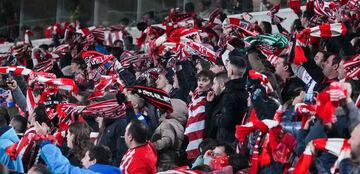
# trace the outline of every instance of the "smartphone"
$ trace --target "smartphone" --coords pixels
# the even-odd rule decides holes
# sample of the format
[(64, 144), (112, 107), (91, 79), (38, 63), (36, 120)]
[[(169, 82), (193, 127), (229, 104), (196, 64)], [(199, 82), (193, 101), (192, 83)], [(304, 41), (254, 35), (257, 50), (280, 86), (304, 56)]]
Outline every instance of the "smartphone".
[(308, 104), (312, 104), (315, 103), (315, 98), (316, 100), (317, 94), (315, 93), (306, 93), (304, 97), (304, 103)]
[(8, 84), (12, 84), (13, 82), (12, 81), (14, 80), (13, 75), (14, 75), (13, 72), (10, 71), (8, 74), (8, 76), (6, 80), (7, 85)]

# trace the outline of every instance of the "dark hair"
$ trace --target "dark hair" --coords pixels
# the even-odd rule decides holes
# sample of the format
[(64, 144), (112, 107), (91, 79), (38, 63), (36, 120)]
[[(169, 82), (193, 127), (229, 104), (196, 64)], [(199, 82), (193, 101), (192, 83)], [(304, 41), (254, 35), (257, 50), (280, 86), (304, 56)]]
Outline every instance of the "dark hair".
[(19, 124), (13, 125), (15, 130), (18, 132), (23, 133), (26, 131), (27, 127), (27, 119), (24, 117), (19, 115), (15, 115), (14, 117), (13, 115), (12, 121), (14, 121)]
[(140, 22), (138, 23), (137, 24), (137, 29), (140, 31), (144, 31), (148, 26), (146, 22)]
[(166, 72), (165, 76), (169, 83), (169, 84), (173, 85), (174, 81), (174, 76), (175, 74), (173, 70), (171, 69), (167, 69)]
[(51, 173), (46, 167), (46, 166), (40, 164), (36, 164), (31, 168), (33, 172), (35, 172), (39, 174), (51, 174)]
[(207, 150), (211, 150), (215, 148), (217, 144), (216, 140), (215, 140), (211, 138), (207, 138), (203, 140), (199, 145), (199, 149), (202, 149), (201, 154), (202, 155), (204, 155)]
[(127, 125), (129, 125), (128, 130), (128, 134), (130, 134), (132, 136), (136, 143), (140, 143), (141, 144), (146, 143), (149, 137), (148, 135), (149, 131), (149, 127), (144, 123), (143, 122), (136, 119), (134, 119)]
[(200, 58), (197, 59), (200, 64), (203, 68), (203, 69), (208, 70), (210, 69), (211, 63), (210, 63), (207, 61)]
[(96, 163), (101, 164), (106, 164), (111, 165), (112, 161), (112, 154), (110, 149), (109, 148), (109, 147), (102, 145), (96, 145), (98, 146), (94, 146), (89, 149), (89, 156), (91, 161), (95, 159), (96, 159)]
[(233, 147), (226, 143), (219, 143), (215, 146), (218, 147), (224, 147), (224, 149), (227, 156), (228, 154), (228, 156), (235, 153), (235, 151)]
[(229, 156), (229, 165), (231, 165), (233, 169), (233, 173), (237, 173), (240, 169), (241, 170), (245, 169), (249, 167), (249, 164), (248, 157), (244, 156), (246, 155), (238, 154), (233, 154)]
[(264, 25), (264, 31), (262, 31), (264, 35), (265, 34), (271, 34), (272, 32), (272, 27), (270, 23), (271, 22), (264, 21), (260, 22)]
[(71, 134), (74, 134), (73, 144), (73, 148), (75, 152), (75, 157), (80, 160), (83, 158), (86, 152), (90, 147), (92, 143), (91, 143), (90, 139), (90, 135), (91, 131), (90, 128), (87, 123), (79, 122), (78, 121), (69, 125), (69, 129), (68, 129)]
[(80, 69), (85, 70), (86, 70), (87, 66), (87, 65), (84, 59), (80, 58), (74, 58), (73, 60), (72, 58), (72, 63), (78, 64), (80, 67)]
[(342, 59), (340, 58), (341, 57), (335, 54), (331, 54), (335, 56), (334, 57), (332, 61), (332, 65), (339, 65)]
[(310, 20), (315, 14), (313, 10), (307, 10), (303, 12), (302, 17), (307, 19)]
[(226, 72), (220, 72), (216, 74), (215, 75), (214, 80), (216, 77), (217, 81), (226, 83), (228, 80), (229, 82), (229, 80), (228, 76)]
[(194, 168), (191, 169), (193, 170), (198, 170), (206, 173), (211, 172), (212, 172), (212, 168), (210, 166), (203, 164), (204, 165), (199, 165), (194, 167)]
[(229, 56), (230, 63), (229, 61), (229, 63), (240, 69), (246, 69), (247, 65), (245, 59), (245, 57), (235, 56)]
[(195, 12), (195, 8), (194, 3), (190, 2), (187, 2), (185, 5), (185, 9), (184, 7), (185, 11), (186, 12)]
[(213, 80), (215, 76), (215, 75), (212, 71), (206, 70), (202, 70), (204, 71), (200, 71), (197, 75), (196, 77), (198, 78), (202, 77), (206, 77), (209, 78), (210, 81), (214, 81)]

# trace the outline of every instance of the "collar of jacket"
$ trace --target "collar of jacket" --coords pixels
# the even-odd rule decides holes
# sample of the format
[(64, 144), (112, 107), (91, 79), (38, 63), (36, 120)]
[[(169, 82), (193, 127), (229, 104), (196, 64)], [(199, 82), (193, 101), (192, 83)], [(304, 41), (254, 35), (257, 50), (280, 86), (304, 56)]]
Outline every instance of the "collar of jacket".
[(228, 81), (225, 85), (225, 90), (240, 90), (244, 89), (245, 91), (245, 83), (243, 78), (238, 78), (240, 79), (235, 79)]

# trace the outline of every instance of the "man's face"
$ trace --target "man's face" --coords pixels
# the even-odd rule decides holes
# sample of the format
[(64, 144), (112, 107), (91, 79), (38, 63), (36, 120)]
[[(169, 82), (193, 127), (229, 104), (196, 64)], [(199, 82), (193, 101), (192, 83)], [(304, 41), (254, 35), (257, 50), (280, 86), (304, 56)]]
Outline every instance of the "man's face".
[(156, 83), (156, 87), (159, 89), (163, 89), (167, 84), (168, 82), (164, 74), (160, 74), (158, 77), (158, 78), (155, 83)]
[(337, 70), (336, 66), (338, 65), (333, 65), (333, 60), (335, 56), (333, 55), (331, 55), (327, 60), (323, 61), (322, 62), (321, 67), (322, 65), (323, 72), (326, 77), (328, 77), (332, 74), (334, 74), (334, 71), (338, 71)]
[(212, 87), (212, 83), (208, 77), (199, 77), (197, 83), (198, 83), (198, 87), (200, 91), (207, 91)]
[(314, 61), (316, 62), (316, 66), (317, 64), (320, 68), (321, 67), (321, 63), (324, 57), (324, 53), (322, 52), (317, 52), (317, 53), (314, 58)]
[(280, 75), (278, 76), (283, 76), (287, 70), (288, 66), (284, 64), (284, 62), (285, 60), (281, 58), (275, 63), (275, 74)]
[(360, 154), (360, 124), (358, 124), (354, 129), (351, 134), (351, 136), (349, 140), (349, 143), (351, 147), (351, 152), (353, 156), (353, 161), (358, 162), (360, 162), (360, 158), (359, 160)]
[(83, 166), (86, 168), (88, 168), (96, 163), (96, 162), (95, 158), (94, 160), (90, 160), (89, 151), (87, 151), (85, 155), (82, 159), (81, 161)]
[(221, 91), (221, 86), (218, 80), (217, 81), (215, 77), (214, 82), (212, 86), (212, 89), (215, 93), (216, 96), (219, 96), (221, 94), (222, 90)]

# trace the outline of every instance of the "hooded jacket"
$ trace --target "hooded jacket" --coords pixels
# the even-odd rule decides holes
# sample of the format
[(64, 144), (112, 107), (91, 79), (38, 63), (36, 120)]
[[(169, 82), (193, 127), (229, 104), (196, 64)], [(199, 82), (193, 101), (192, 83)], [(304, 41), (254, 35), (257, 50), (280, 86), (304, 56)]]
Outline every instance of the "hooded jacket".
[(173, 166), (179, 157), (180, 159), (180, 152), (184, 138), (184, 134), (186, 121), (188, 112), (186, 104), (182, 100), (178, 99), (171, 99), (171, 103), (173, 107), (173, 112), (169, 114), (163, 114), (160, 119), (160, 124), (154, 133), (151, 139), (155, 147), (158, 152), (158, 171), (165, 171), (171, 168), (172, 164)]
[(8, 169), (13, 170), (20, 172), (24, 172), (24, 170), (22, 162), (22, 155), (18, 155), (15, 161), (11, 160), (9, 156), (7, 155), (5, 150), (6, 150), (7, 147), (19, 141), (19, 139), (15, 131), (12, 127), (8, 126), (6, 126), (1, 128), (0, 129), (0, 163), (1, 163), (7, 166)]
[(169, 114), (163, 114), (160, 119), (160, 124), (156, 130), (155, 131), (151, 139), (155, 147), (158, 151), (168, 149), (179, 150), (181, 146), (181, 144), (184, 139), (184, 125), (185, 127), (187, 117), (186, 117), (188, 113), (186, 103), (179, 99), (171, 99), (171, 103), (173, 107), (173, 112)]

